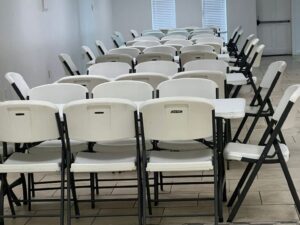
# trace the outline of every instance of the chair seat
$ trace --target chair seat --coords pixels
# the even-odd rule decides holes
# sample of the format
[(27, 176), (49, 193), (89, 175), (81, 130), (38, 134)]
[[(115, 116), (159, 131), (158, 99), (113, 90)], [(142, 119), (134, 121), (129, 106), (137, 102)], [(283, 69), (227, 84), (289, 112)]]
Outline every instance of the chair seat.
[(60, 171), (61, 156), (55, 153), (49, 153), (49, 152), (41, 154), (28, 154), (15, 152), (2, 164), (0, 164), (0, 173), (24, 173), (47, 172), (56, 172)]
[[(32, 153), (38, 153), (42, 151), (61, 152), (61, 140), (52, 140), (50, 141), (46, 141), (31, 149), (30, 150), (29, 152)], [(87, 150), (87, 143), (73, 140), (71, 140), (70, 143), (72, 152), (74, 153), (82, 151)]]
[(108, 153), (104, 153), (106, 152), (100, 153), (82, 152), (78, 153), (75, 159), (75, 161), (71, 166), (71, 172), (104, 172), (127, 171), (132, 171), (136, 170), (136, 151), (125, 151), (127, 152)]
[(226, 62), (229, 62), (231, 58), (230, 58), (229, 54), (218, 54), (218, 60), (222, 60)]
[[(237, 86), (243, 85), (247, 85), (248, 83), (248, 78), (247, 78), (242, 74), (244, 73), (228, 73), (230, 74), (226, 74), (226, 78), (227, 84), (236, 86), (239, 85)], [(254, 84), (255, 83), (257, 82), (257, 77), (253, 77)]]
[[(226, 147), (225, 146), (224, 155), (225, 159), (229, 160), (242, 161), (242, 158), (258, 160), (261, 155), (264, 149), (264, 146), (253, 145), (249, 144), (233, 143), (228, 143)], [(283, 144), (279, 144), (283, 155), (286, 161), (290, 160), (289, 159), (289, 150), (287, 146)], [(269, 152), (270, 157), (275, 151), (274, 146), (273, 145)]]
[(170, 142), (161, 141), (158, 143), (158, 147), (162, 149), (173, 150), (177, 151), (184, 150), (202, 150), (207, 148), (208, 147), (199, 142), (192, 140), (190, 141), (168, 141)]
[(164, 172), (168, 171), (170, 172), (175, 171), (173, 172), (182, 171), (193, 171), (212, 170), (213, 168), (212, 160), (213, 152), (209, 149), (205, 149), (207, 150), (193, 151), (181, 152), (159, 151), (152, 151), (149, 157), (149, 161), (147, 165), (147, 171), (152, 172), (160, 172), (158, 171)]

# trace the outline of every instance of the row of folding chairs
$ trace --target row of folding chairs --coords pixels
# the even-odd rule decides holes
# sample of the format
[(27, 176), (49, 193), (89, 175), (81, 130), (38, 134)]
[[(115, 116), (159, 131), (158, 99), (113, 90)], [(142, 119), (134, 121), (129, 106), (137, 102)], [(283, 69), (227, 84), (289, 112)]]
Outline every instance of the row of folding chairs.
[[(70, 219), (70, 209), (72, 173), (81, 172), (91, 173), (113, 171), (131, 171), (138, 170), (137, 175), (139, 187), (139, 204), (144, 207), (139, 208), (139, 219), (143, 221), (147, 215), (146, 207), (151, 199), (147, 182), (148, 172), (212, 170), (216, 173), (215, 167), (217, 157), (215, 149), (209, 154), (205, 151), (198, 155), (190, 154), (186, 152), (173, 153), (155, 152), (149, 156), (146, 152), (145, 144), (146, 140), (160, 140), (165, 141), (201, 139), (214, 136), (213, 113), (214, 106), (206, 99), (194, 99), (180, 97), (171, 99), (165, 98), (153, 100), (143, 103), (139, 106), (139, 115), (137, 115), (137, 107), (132, 103), (125, 100), (115, 99), (108, 99), (82, 100), (70, 103), (64, 106), (62, 111), (58, 109), (56, 105), (44, 102), (26, 101), (16, 101), (1, 103), (0, 108), (2, 117), (0, 121), (1, 141), (5, 143), (37, 143), (48, 140), (60, 138), (64, 154), (34, 154), (14, 153), (9, 156), (4, 156), (4, 163), (0, 165), (2, 182), (1, 199), (3, 203), (4, 191), (7, 186), (6, 174), (12, 172), (23, 173), (46, 172), (61, 172), (61, 216), (63, 216), (64, 191), (64, 173), (67, 168), (68, 194), (68, 218)], [(263, 163), (279, 163), (282, 167), (297, 207), (299, 210), (299, 199), (286, 165), (289, 155), (288, 148), (280, 138), (281, 127), (294, 125), (293, 119), (286, 121), (288, 115), (299, 98), (300, 92), (300, 85), (293, 85), (286, 90), (263, 136), (259, 146), (246, 144), (230, 143), (225, 148), (225, 158), (232, 160), (244, 161), (249, 164), (230, 201), (231, 204), (237, 201), (233, 208), (228, 220), (232, 221), (257, 174)], [(122, 159), (115, 162), (116, 154), (111, 161), (107, 155), (99, 153), (99, 159), (95, 152), (79, 153), (72, 164), (70, 140), (74, 140), (90, 142), (107, 141), (117, 141), (121, 139), (136, 138), (137, 146), (140, 146), (139, 133), (142, 138), (142, 157), (140, 151), (136, 151), (132, 157), (117, 154)], [(174, 161), (170, 162), (170, 158), (179, 162), (184, 159), (184, 163), (174, 166)], [(136, 157), (142, 158), (142, 164), (135, 164)], [(201, 81), (207, 89), (210, 81)], [(45, 165), (36, 167), (36, 160), (40, 166), (42, 161)], [(214, 180), (214, 188), (216, 191), (216, 174)], [(45, 127), (43, 122), (47, 117), (47, 126)], [(215, 191), (215, 204), (218, 195)], [(197, 164), (191, 168), (191, 162)], [(64, 128), (61, 122), (62, 117), (64, 121)], [(183, 126), (186, 121), (190, 126)], [(71, 85), (79, 87), (83, 90), (83, 86)], [(172, 94), (172, 89), (166, 89)], [(13, 193), (7, 193), (8, 198)], [(216, 205), (215, 210), (216, 215), (218, 211)], [(73, 192), (73, 201), (76, 198)], [(32, 164), (26, 163), (28, 159)], [(67, 132), (64, 136), (63, 129)], [(249, 168), (255, 169), (250, 172)], [(32, 203), (29, 199), (27, 204)], [(171, 83), (179, 81), (168, 81)], [(186, 119), (182, 120), (184, 114)], [(108, 93), (106, 89), (103, 93)], [(242, 187), (242, 192), (238, 194)]]

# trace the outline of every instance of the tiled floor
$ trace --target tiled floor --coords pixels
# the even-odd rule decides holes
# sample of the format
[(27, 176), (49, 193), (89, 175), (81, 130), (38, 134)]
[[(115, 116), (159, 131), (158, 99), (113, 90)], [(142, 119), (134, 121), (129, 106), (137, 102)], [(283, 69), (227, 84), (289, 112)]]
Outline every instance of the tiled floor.
[[(236, 224), (299, 224), (299, 216), (295, 208), (285, 180), (279, 165), (265, 165), (260, 171), (245, 201), (237, 215), (235, 220)], [(300, 58), (284, 57), (278, 58), (264, 58), (260, 69), (254, 72), (260, 78), (270, 62), (277, 60), (286, 60), (288, 63), (288, 68), (277, 90), (272, 97), (273, 101), (277, 103), (287, 86), (300, 82)], [(196, 200), (194, 201), (160, 203), (159, 206), (154, 208), (154, 215), (160, 215), (177, 214), (188, 213), (211, 212), (212, 208), (212, 203)], [(299, 174), (300, 168), (300, 115), (295, 122), (298, 128), (284, 132), (291, 153), (291, 157), (288, 165), (298, 191), (300, 192), (300, 178)], [(87, 202), (80, 205), (82, 214), (89, 214), (104, 215), (108, 213), (114, 214), (131, 213), (136, 213), (137, 207), (137, 203), (134, 199), (129, 201), (107, 202), (96, 203), (96, 209), (92, 210)], [(170, 186), (166, 186), (160, 198), (174, 197), (173, 198), (193, 197), (198, 199), (202, 197), (212, 196), (212, 187), (209, 185), (203, 185), (177, 186), (174, 185)], [(103, 224), (108, 225), (133, 225), (137, 223), (136, 217), (121, 217), (111, 218), (105, 217), (93, 218), (74, 219), (72, 224), (91, 225)], [(131, 188), (116, 188), (123, 183), (111, 181), (106, 184), (115, 188), (101, 189), (100, 194), (97, 198), (102, 199), (113, 198), (117, 199), (128, 198), (134, 198), (136, 195), (136, 190)], [(187, 218), (157, 218), (147, 221), (151, 224), (208, 224), (212, 222), (212, 218), (208, 217), (191, 217)], [(26, 218), (24, 219), (6, 220), (6, 224), (23, 225), (49, 225), (58, 224), (58, 219), (54, 218)], [(227, 174), (228, 196), (233, 191), (244, 167), (244, 164), (232, 162), (231, 167)], [(32, 214), (45, 213), (58, 213), (58, 204), (34, 203)], [(252, 143), (257, 143), (265, 127), (264, 121), (260, 121), (250, 141)], [(37, 196), (59, 197), (59, 192), (55, 191), (39, 192)], [(80, 200), (89, 197), (89, 189), (82, 189), (78, 191)], [(55, 179), (56, 175), (45, 175), (41, 174), (34, 177), (38, 180), (44, 180)], [(123, 177), (133, 176), (133, 174), (123, 174), (105, 174), (100, 177)], [(17, 213), (22, 214), (26, 212), (26, 207), (17, 207)], [(229, 209), (224, 205), (225, 220), (228, 213)], [(238, 127), (239, 121), (233, 121), (233, 128)], [(134, 184), (134, 182), (125, 182), (126, 185)], [(17, 190), (16, 194), (21, 194), (20, 190)], [(10, 176), (10, 180), (14, 179)], [(6, 206), (8, 212), (7, 203)]]

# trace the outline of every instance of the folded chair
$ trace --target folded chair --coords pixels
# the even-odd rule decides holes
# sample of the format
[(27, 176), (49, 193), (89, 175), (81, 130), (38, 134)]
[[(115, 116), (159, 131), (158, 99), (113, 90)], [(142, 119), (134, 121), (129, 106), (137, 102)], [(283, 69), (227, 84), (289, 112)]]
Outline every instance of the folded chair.
[(95, 44), (96, 44), (98, 51), (101, 55), (104, 55), (108, 53), (108, 49), (107, 48), (102, 41), (98, 40), (96, 40)]
[(280, 164), (288, 185), (290, 191), (299, 214), (300, 210), (300, 203), (298, 195), (292, 179), (288, 169), (287, 163), (290, 153), (288, 147), (280, 137), (281, 130), (285, 128), (292, 128), (295, 124), (295, 120), (297, 107), (295, 106), (299, 99), (300, 95), (300, 85), (293, 85), (288, 87), (280, 101), (278, 106), (273, 115), (269, 124), (261, 138), (258, 145), (235, 143), (228, 143), (225, 148), (224, 153), (224, 159), (244, 162), (248, 164), (233, 193), (228, 203), (228, 207), (232, 207), (227, 221), (232, 222), (235, 217), (258, 173), (263, 164), (273, 164), (275, 163)]
[(72, 76), (76, 75), (80, 75), (80, 73), (78, 69), (73, 61), (70, 56), (70, 55), (63, 53), (59, 55), (59, 59), (61, 62), (63, 66), (64, 70), (67, 76), (68, 75)]
[(10, 72), (5, 75), (6, 80), (10, 83), (10, 84), (19, 98), (21, 99), (19, 100), (24, 100), (27, 98), (28, 92), (30, 89), (28, 85), (21, 74), (12, 72)]
[(88, 46), (82, 46), (82, 49), (85, 54), (87, 60), (86, 67), (87, 68), (91, 65), (93, 65), (95, 63), (96, 57), (92, 51)]

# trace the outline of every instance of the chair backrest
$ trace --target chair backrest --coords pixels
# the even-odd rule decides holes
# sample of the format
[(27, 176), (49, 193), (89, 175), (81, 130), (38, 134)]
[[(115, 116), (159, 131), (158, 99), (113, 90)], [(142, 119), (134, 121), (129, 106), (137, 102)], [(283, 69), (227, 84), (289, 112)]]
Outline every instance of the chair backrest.
[(59, 59), (63, 65), (64, 70), (67, 76), (68, 75), (80, 75), (80, 73), (70, 56), (70, 55), (63, 53), (59, 55)]
[(145, 48), (154, 46), (158, 46), (162, 44), (161, 43), (157, 41), (139, 41), (135, 42), (132, 46), (134, 47), (135, 46), (140, 46)]
[(168, 76), (172, 76), (177, 73), (179, 69), (179, 65), (177, 63), (170, 61), (148, 61), (150, 62), (146, 62), (138, 64), (135, 68), (135, 69), (137, 73), (144, 72), (149, 72), (160, 73), (164, 74)]
[(138, 32), (136, 30), (132, 29), (130, 31), (132, 35), (133, 38), (136, 38), (140, 36)]
[(119, 99), (91, 99), (87, 100), (76, 101), (64, 106), (64, 112), (66, 119), (68, 134), (68, 138), (73, 140), (90, 142), (109, 141), (121, 140), (135, 137), (135, 125), (134, 112), (137, 110), (135, 104), (127, 100)]
[(117, 48), (109, 50), (108, 54), (125, 54), (131, 56), (132, 58), (136, 58), (141, 52), (139, 49), (130, 47), (126, 47), (124, 48)]
[(254, 55), (251, 54), (249, 59), (248, 62), (253, 66), (251, 67), (258, 68), (260, 65), (261, 61), (264, 49), (265, 49), (265, 45), (262, 44), (262, 45), (257, 46), (257, 47), (254, 52)]
[(83, 86), (78, 84), (62, 83), (56, 83), (52, 84), (49, 84), (36, 87), (29, 90), (28, 95), (29, 100), (33, 100), (44, 101), (50, 102), (54, 104), (64, 104), (68, 103), (72, 101), (84, 99), (88, 98), (88, 90), (87, 88)]
[(125, 46), (125, 44), (120, 38), (120, 37), (114, 34), (111, 36), (111, 37), (114, 44), (117, 48), (122, 47), (120, 46)]
[(114, 33), (118, 38), (119, 36), (120, 41), (125, 44), (126, 42), (125, 38), (124, 37), (119, 31), (115, 31)]
[(207, 45), (211, 46), (216, 50), (214, 51), (218, 54), (221, 54), (222, 52), (222, 45), (218, 42), (212, 42), (204, 41), (202, 42), (197, 42), (197, 45)]
[(287, 65), (287, 63), (283, 61), (276, 61), (278, 62), (274, 62), (269, 65), (267, 70), (263, 77), (263, 78), (260, 84), (260, 87), (263, 88), (269, 89), (271, 86), (274, 80), (277, 75), (277, 74), (281, 75), (285, 72)]
[(116, 78), (116, 81), (123, 80), (131, 80), (144, 82), (150, 84), (155, 90), (159, 84), (167, 80), (169, 80), (169, 77), (163, 74), (157, 73), (148, 73), (144, 72), (146, 73), (138, 73), (128, 74), (122, 75)]
[(181, 53), (180, 58), (181, 65), (183, 66), (188, 62), (196, 60), (201, 60), (208, 59), (217, 60), (218, 56), (216, 53), (212, 52), (205, 52), (195, 51), (191, 51), (189, 52)]
[(218, 86), (218, 94), (217, 98), (225, 98), (226, 96), (225, 89), (226, 91), (226, 75), (223, 73), (219, 71), (212, 71), (198, 70), (200, 71), (195, 71), (181, 72), (176, 74), (171, 78), (173, 79), (192, 78), (199, 78), (211, 80), (215, 82)]
[(227, 73), (229, 68), (228, 63), (227, 63), (222, 60), (195, 60), (189, 62), (184, 65), (184, 70), (187, 71), (200, 70), (215, 71), (219, 71), (225, 74)]
[(95, 75), (100, 75), (104, 76), (108, 78), (114, 78), (120, 75), (130, 73), (132, 69), (132, 65), (131, 67), (128, 63), (118, 62), (106, 62), (104, 63), (98, 63), (89, 67), (88, 70), (88, 74)]
[(213, 33), (201, 33), (199, 34), (195, 34), (191, 35), (189, 39), (192, 41), (197, 41), (195, 40), (200, 39), (204, 37), (215, 37)]
[(177, 49), (171, 46), (170, 46), (160, 45), (162, 46), (157, 46), (149, 47), (144, 50), (144, 53), (159, 53), (168, 54), (172, 56), (173, 58), (176, 55), (177, 51)]
[(56, 113), (58, 113), (58, 108), (54, 105), (50, 103), (46, 102), (38, 101), (9, 101), (0, 103), (0, 142), (17, 143), (31, 143), (57, 139), (60, 137), (57, 125), (56, 117)]
[(10, 83), (10, 84), (18, 96), (21, 100), (25, 100), (28, 94), (28, 92), (30, 89), (28, 85), (24, 79), (23, 76), (18, 73), (10, 72), (5, 75), (6, 80)]
[(243, 28), (241, 26), (237, 26), (231, 35), (230, 40), (229, 38), (229, 43), (232, 43), (238, 34), (239, 30)]
[(166, 35), (162, 32), (160, 31), (147, 31), (149, 32), (144, 32), (142, 35), (146, 37), (148, 36), (152, 36), (157, 38), (160, 39)]
[(104, 55), (108, 53), (108, 49), (107, 48), (102, 41), (98, 40), (96, 40), (96, 43), (95, 41), (98, 50), (100, 54)]
[(129, 64), (131, 66), (133, 66), (133, 57), (129, 56), (131, 55), (123, 54), (105, 54), (107, 55), (100, 56), (96, 58), (96, 63), (114, 62), (121, 62)]
[(198, 29), (193, 31), (192, 31), (190, 35), (190, 37), (192, 37), (196, 35), (201, 35), (205, 34), (203, 35), (209, 34), (210, 36), (213, 35), (214, 37), (214, 31), (211, 29)]
[(282, 117), (286, 117), (285, 120), (284, 124), (282, 128), (287, 129), (295, 127), (296, 123), (295, 124), (297, 112), (299, 107), (300, 88), (300, 84), (296, 84), (296, 85), (289, 86), (285, 91), (273, 115), (273, 119), (278, 122)]
[(254, 39), (255, 39), (255, 34), (252, 34), (248, 36), (240, 52), (240, 54), (244, 54), (245, 56), (246, 52), (246, 49), (249, 49), (249, 47)]
[(158, 85), (157, 89), (159, 93), (159, 98), (166, 97), (199, 97), (203, 98), (214, 99), (218, 98), (217, 93), (218, 95), (218, 85), (213, 81), (208, 79), (196, 78), (191, 78), (185, 77), (187, 78), (178, 79), (174, 79), (163, 82), (162, 83)]
[(199, 37), (196, 41), (196, 43), (217, 43), (222, 46), (223, 46), (224, 42), (224, 40), (222, 38), (213, 36), (211, 37)]
[(255, 52), (255, 48), (257, 48), (259, 41), (259, 39), (257, 38), (253, 38), (246, 47), (245, 50), (245, 55), (250, 55), (248, 56), (255, 54), (252, 52)]
[(172, 33), (171, 35), (167, 35), (161, 38), (162, 41), (177, 40), (187, 40), (187, 36), (183, 35), (178, 35), (174, 34), (174, 36)]
[(168, 54), (164, 53), (147, 53), (139, 55), (136, 59), (137, 64), (149, 61), (173, 61), (174, 59), (174, 57)]
[(80, 76), (64, 77), (57, 81), (56, 83), (65, 83), (78, 84), (83, 86), (87, 88), (89, 90), (90, 94), (94, 88), (95, 87), (100, 84), (111, 81), (107, 78), (102, 76), (88, 75), (82, 75)]
[(82, 50), (84, 51), (86, 58), (87, 56), (88, 61), (94, 61), (96, 58), (95, 54), (93, 53), (91, 49), (87, 46), (82, 46)]
[(144, 37), (144, 35), (140, 37), (134, 39), (134, 41), (158, 41), (161, 39), (157, 37), (153, 35), (154, 36), (150, 35), (145, 35)]
[(159, 140), (163, 141), (186, 140), (192, 140), (210, 137), (214, 135), (213, 123), (214, 115), (214, 107), (208, 99), (185, 97), (177, 97), (173, 98), (163, 98), (150, 100), (141, 105), (140, 110), (142, 117), (142, 134), (144, 134), (146, 140)]
[(189, 35), (189, 32), (185, 31), (187, 30), (177, 31), (171, 31), (173, 30), (169, 31), (167, 35), (166, 36), (166, 37), (176, 35), (181, 35), (186, 37), (186, 39)]
[(147, 100), (152, 99), (153, 95), (153, 87), (149, 84), (144, 82), (138, 81), (127, 80), (124, 80), (120, 81), (114, 81), (106, 83), (101, 84), (95, 87), (92, 92), (93, 96), (93, 98), (114, 98), (125, 99), (136, 102), (146, 101)]
[(169, 40), (165, 42), (164, 45), (168, 45), (171, 46), (175, 45), (179, 45), (183, 47), (185, 46), (189, 46), (193, 45), (193, 42), (189, 40)]
[(214, 52), (215, 50), (213, 46), (207, 45), (199, 45), (201, 44), (197, 45), (187, 46), (181, 48), (180, 51), (182, 53), (197, 51), (198, 52)]

